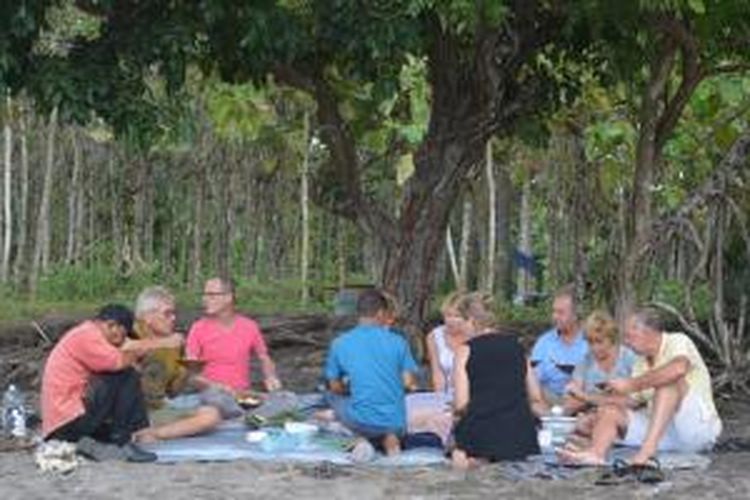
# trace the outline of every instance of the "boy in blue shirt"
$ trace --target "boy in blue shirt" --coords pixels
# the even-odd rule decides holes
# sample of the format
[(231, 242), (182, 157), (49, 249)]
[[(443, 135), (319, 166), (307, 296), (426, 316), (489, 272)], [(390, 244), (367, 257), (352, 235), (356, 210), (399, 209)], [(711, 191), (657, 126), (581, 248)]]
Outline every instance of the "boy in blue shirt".
[(381, 292), (373, 289), (361, 292), (357, 305), (359, 324), (334, 340), (329, 351), (325, 368), (325, 376), (331, 395), (330, 402), (337, 419), (351, 430), (360, 436), (380, 444), (388, 455), (400, 453), (400, 438), (406, 431), (405, 387), (412, 389), (415, 385), (414, 373), (418, 370), (405, 338), (391, 331), (392, 314), (387, 300)]

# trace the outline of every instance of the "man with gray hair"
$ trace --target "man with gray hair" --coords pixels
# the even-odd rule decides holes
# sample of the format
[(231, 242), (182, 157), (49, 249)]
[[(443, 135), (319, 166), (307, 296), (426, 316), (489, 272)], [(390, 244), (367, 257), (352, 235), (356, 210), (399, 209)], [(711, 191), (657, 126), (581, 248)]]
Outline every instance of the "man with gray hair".
[[(180, 349), (159, 349), (144, 357), (139, 364), (142, 374), (142, 386), (149, 408), (156, 409), (162, 406), (166, 397), (173, 397), (186, 389), (191, 381), (187, 370), (180, 365), (181, 353)], [(153, 286), (145, 289), (140, 293), (136, 301), (135, 314), (136, 320), (134, 330), (139, 339), (162, 338), (174, 334), (176, 319), (176, 302), (173, 294), (162, 286)], [(135, 439), (144, 442), (188, 436), (202, 433), (214, 428), (222, 419), (219, 409), (208, 405), (200, 407), (190, 416), (159, 427), (149, 427), (136, 433)]]
[(651, 309), (643, 309), (629, 315), (626, 320), (625, 341), (640, 357), (634, 365), (631, 378), (613, 379), (606, 383), (606, 389), (614, 395), (621, 395), (625, 404), (603, 406), (598, 409), (593, 428), (591, 447), (580, 451), (559, 450), (560, 459), (572, 463), (597, 465), (605, 462), (606, 454), (619, 436), (622, 444), (640, 448), (630, 460), (634, 466), (649, 466), (657, 451), (703, 451), (711, 448), (721, 432), (722, 424), (714, 403), (710, 375), (700, 353), (691, 339), (683, 333), (667, 333), (663, 331), (657, 312)]

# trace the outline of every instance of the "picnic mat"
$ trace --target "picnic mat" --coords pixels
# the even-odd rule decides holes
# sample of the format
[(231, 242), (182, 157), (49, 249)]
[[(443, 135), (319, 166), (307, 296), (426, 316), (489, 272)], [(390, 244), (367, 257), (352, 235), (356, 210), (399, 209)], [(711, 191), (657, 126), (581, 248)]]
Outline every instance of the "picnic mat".
[[(354, 465), (349, 453), (344, 448), (351, 443), (352, 438), (338, 434), (322, 431), (305, 443), (292, 447), (295, 449), (266, 450), (258, 443), (250, 443), (245, 440), (247, 429), (241, 421), (224, 422), (216, 431), (205, 435), (160, 442), (142, 446), (158, 455), (158, 463), (170, 463), (190, 461), (230, 461), (243, 459), (256, 461), (284, 463), (317, 463), (326, 462), (338, 465)], [(395, 467), (436, 465), (446, 463), (442, 450), (435, 448), (417, 448), (404, 451), (396, 457), (388, 457), (378, 453), (377, 459), (367, 464)]]
[[(246, 437), (248, 430), (241, 418), (224, 422), (214, 431), (204, 435), (160, 442), (142, 446), (158, 455), (158, 462), (169, 463), (192, 461), (228, 461), (244, 459), (257, 461), (287, 463), (332, 463), (338, 465), (354, 464), (350, 454), (346, 450), (353, 441), (352, 434), (339, 425), (321, 430), (306, 442), (292, 443), (284, 439), (275, 446), (247, 442)], [(304, 418), (309, 417), (313, 410), (325, 405), (321, 394), (297, 394), (287, 391), (279, 391), (266, 396), (263, 406), (252, 411), (253, 414), (268, 418), (281, 414), (292, 414)], [(425, 448), (406, 449), (398, 457), (390, 457), (380, 454), (369, 464), (388, 466), (420, 466), (447, 463), (440, 448)], [(161, 423), (185, 416), (200, 404), (200, 398), (196, 395), (178, 397), (169, 401), (167, 407), (151, 415), (153, 421)]]
[[(345, 449), (352, 441), (351, 434), (323, 429), (308, 441), (296, 446), (270, 450), (258, 443), (248, 443), (245, 438), (248, 431), (241, 418), (223, 423), (212, 433), (194, 437), (158, 442), (143, 447), (157, 454), (159, 463), (170, 463), (190, 461), (228, 461), (244, 459), (258, 461), (284, 463), (330, 463), (338, 465), (351, 465), (355, 463)], [(555, 479), (564, 479), (578, 475), (589, 469), (567, 467), (559, 463), (554, 453), (548, 452), (523, 461), (502, 463), (499, 467), (506, 478), (514, 480), (534, 478)], [(389, 457), (379, 454), (370, 464), (389, 467), (444, 465), (447, 461), (440, 448), (415, 448), (405, 450), (397, 457)], [(268, 416), (283, 411), (295, 410), (305, 414), (321, 404), (321, 396), (317, 394), (298, 395), (281, 391), (255, 412)], [(662, 452), (657, 457), (664, 470), (692, 469), (704, 470), (711, 464), (710, 456), (702, 454)], [(190, 396), (170, 401), (166, 411), (181, 413), (194, 408), (200, 403), (196, 396)], [(626, 460), (636, 452), (633, 448), (617, 447), (610, 453), (609, 463), (619, 458)]]

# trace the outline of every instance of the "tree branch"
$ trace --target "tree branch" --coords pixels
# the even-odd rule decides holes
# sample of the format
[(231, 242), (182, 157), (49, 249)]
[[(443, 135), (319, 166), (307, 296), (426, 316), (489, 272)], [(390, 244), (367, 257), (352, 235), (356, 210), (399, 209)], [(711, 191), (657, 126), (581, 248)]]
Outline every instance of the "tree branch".
[(672, 305), (658, 301), (650, 302), (650, 305), (668, 313), (672, 315), (678, 320), (682, 327), (695, 338), (700, 341), (703, 345), (720, 358), (723, 356), (714, 341), (704, 334), (699, 325), (693, 320), (689, 320)]
[[(699, 187), (693, 191), (677, 209), (673, 212), (673, 216), (661, 221), (661, 224), (673, 217), (685, 217), (694, 210), (705, 203), (708, 198), (718, 192), (723, 192), (722, 187), (732, 183), (743, 183), (742, 177), (747, 175), (746, 165), (750, 154), (750, 128), (738, 137), (711, 176)], [(660, 228), (656, 227), (657, 233)]]
[(701, 65), (698, 42), (684, 22), (671, 17), (660, 20), (659, 24), (666, 32), (667, 36), (676, 41), (679, 46), (682, 58), (681, 81), (676, 93), (668, 101), (657, 123), (655, 137), (656, 150), (661, 151), (667, 139), (674, 129), (681, 116), (684, 109), (700, 82), (705, 78), (706, 74)]
[(338, 108), (338, 102), (332, 90), (322, 74), (312, 77), (313, 94), (317, 103), (318, 126), (321, 138), (329, 150), (336, 183), (342, 187), (334, 204), (336, 212), (358, 223), (367, 233), (377, 237), (387, 245), (396, 244), (396, 230), (395, 221), (377, 202), (362, 191), (360, 161), (357, 155), (355, 141), (347, 124), (340, 114)]

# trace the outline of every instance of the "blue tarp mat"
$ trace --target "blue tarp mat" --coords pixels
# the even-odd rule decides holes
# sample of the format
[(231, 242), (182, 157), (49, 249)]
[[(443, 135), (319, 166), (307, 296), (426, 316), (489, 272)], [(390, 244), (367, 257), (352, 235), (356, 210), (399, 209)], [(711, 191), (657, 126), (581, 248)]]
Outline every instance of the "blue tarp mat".
[[(283, 450), (265, 451), (258, 443), (248, 443), (245, 439), (247, 429), (240, 421), (226, 422), (214, 432), (206, 435), (160, 442), (142, 447), (157, 454), (159, 463), (170, 463), (190, 461), (229, 461), (245, 459), (255, 461), (285, 463), (314, 463), (327, 462), (339, 465), (353, 465), (350, 455), (342, 449), (350, 438), (322, 432), (308, 443), (302, 444), (291, 450)], [(403, 451), (398, 457), (387, 457), (381, 454), (370, 464), (378, 466), (393, 466), (398, 467), (436, 465), (447, 463), (441, 450), (434, 448), (417, 448)]]

